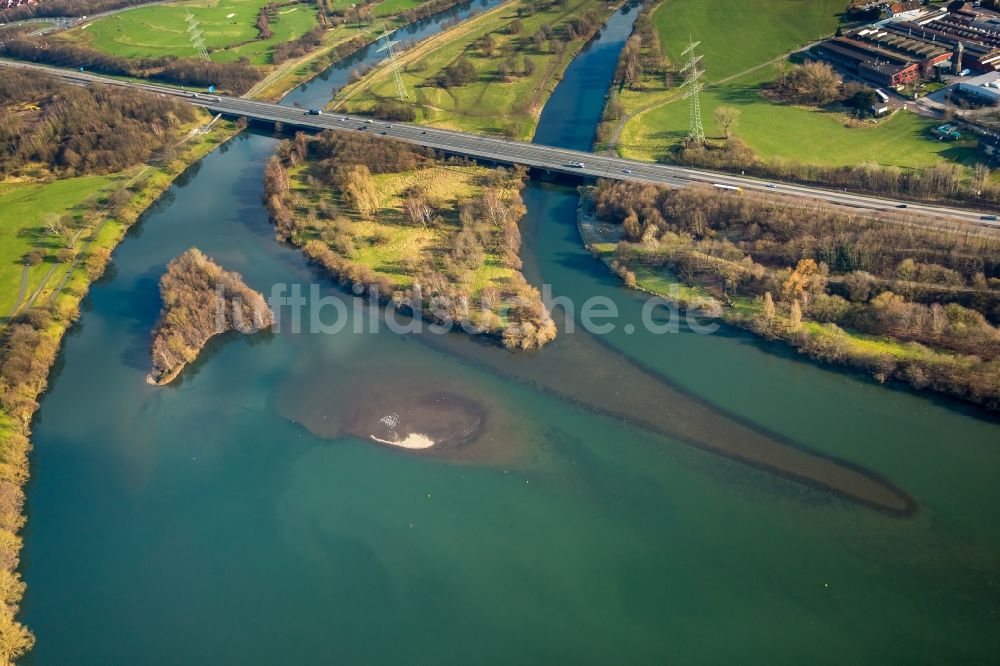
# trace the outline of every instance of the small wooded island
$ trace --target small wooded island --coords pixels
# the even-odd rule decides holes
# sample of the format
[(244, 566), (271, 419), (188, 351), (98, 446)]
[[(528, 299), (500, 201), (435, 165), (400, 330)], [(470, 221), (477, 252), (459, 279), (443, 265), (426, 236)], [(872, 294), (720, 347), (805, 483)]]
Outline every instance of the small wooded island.
[(265, 168), (265, 200), (279, 238), (302, 248), (307, 257), (353, 288), (424, 319), (490, 335), (509, 349), (536, 349), (554, 339), (557, 329), (537, 290), (522, 275), (520, 223), (527, 211), (520, 195), (527, 174), (525, 169), (485, 168), (457, 158), (444, 159), (432, 150), (395, 140), (328, 131), (313, 136), (301, 133), (281, 143)]
[(192, 248), (169, 263), (167, 271), (160, 280), (160, 291), (163, 305), (154, 335), (152, 350), (153, 369), (146, 379), (151, 383), (163, 386), (175, 379), (187, 364), (194, 360), (208, 341), (213, 337), (231, 330), (247, 333), (257, 332), (273, 324), (274, 315), (263, 296), (246, 285), (238, 273), (226, 271), (196, 248)]

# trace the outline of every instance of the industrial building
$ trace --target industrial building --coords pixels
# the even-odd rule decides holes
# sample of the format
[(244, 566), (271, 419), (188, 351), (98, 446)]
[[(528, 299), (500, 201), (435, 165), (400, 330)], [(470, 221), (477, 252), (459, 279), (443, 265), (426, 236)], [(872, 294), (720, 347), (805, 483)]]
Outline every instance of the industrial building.
[(813, 50), (817, 56), (858, 77), (884, 87), (896, 88), (918, 80), (920, 76), (920, 68), (918, 64), (901, 55), (846, 37), (837, 37), (818, 44)]
[(991, 162), (1000, 162), (1000, 136), (994, 135), (986, 135), (980, 138), (979, 143), (980, 150), (989, 158)]
[(954, 87), (960, 93), (974, 99), (978, 102), (987, 105), (1000, 105), (1000, 72), (994, 72), (974, 77), (963, 79), (955, 83)]
[(917, 3), (874, 3), (890, 17), (824, 42), (813, 49), (815, 54), (850, 73), (878, 84), (895, 88), (913, 81), (920, 77), (931, 78), (940, 70), (958, 74), (965, 71), (984, 73), (1000, 71), (1000, 14), (977, 7), (953, 3), (946, 8), (931, 8)]
[(882, 27), (872, 26), (855, 31), (849, 36), (855, 40), (891, 52), (917, 64), (923, 76), (931, 77), (936, 67), (942, 66), (949, 67), (953, 53), (951, 48), (945, 44), (916, 39), (909, 35)]

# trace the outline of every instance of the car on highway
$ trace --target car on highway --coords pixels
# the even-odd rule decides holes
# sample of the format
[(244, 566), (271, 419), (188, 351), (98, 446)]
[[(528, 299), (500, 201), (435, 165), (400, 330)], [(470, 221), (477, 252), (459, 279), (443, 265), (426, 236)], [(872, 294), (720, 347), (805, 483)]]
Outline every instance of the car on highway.
[(774, 189), (776, 188), (776, 184), (772, 183), (768, 183), (767, 182), (766, 187), (770, 189)]
[(897, 206), (895, 207), (899, 209), (904, 209), (908, 207), (908, 205), (904, 203), (903, 203), (895, 205)]
[(316, 116), (322, 115), (322, 111), (320, 109), (312, 108), (308, 110), (307, 115)]
[(631, 174), (633, 170), (625, 168), (627, 169), (623, 169), (623, 173), (626, 174)]
[(585, 164), (582, 162), (571, 162), (570, 161), (569, 166), (576, 168), (585, 168)]
[(371, 119), (367, 119), (366, 118), (365, 123), (369, 124), (373, 124), (373, 120)]
[(984, 221), (996, 221), (998, 220), (998, 216), (996, 215), (982, 215), (980, 219)]

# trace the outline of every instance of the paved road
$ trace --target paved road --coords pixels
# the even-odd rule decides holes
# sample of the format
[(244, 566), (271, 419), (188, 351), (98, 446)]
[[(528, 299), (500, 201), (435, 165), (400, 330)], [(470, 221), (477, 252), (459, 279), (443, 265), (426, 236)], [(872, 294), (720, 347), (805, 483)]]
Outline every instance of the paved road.
[(505, 163), (516, 163), (550, 171), (583, 176), (684, 186), (696, 183), (706, 183), (792, 196), (802, 200), (823, 201), (860, 209), (918, 213), (954, 220), (1000, 228), (1000, 221), (985, 219), (997, 211), (980, 211), (899, 200), (787, 183), (773, 182), (679, 166), (649, 163), (504, 139), (401, 123), (390, 123), (342, 114), (309, 115), (305, 110), (271, 103), (224, 96), (192, 93), (169, 87), (121, 81), (83, 73), (18, 62), (0, 60), (0, 65), (44, 70), (70, 82), (85, 85), (95, 82), (141, 88), (152, 92), (181, 98), (190, 103), (225, 115), (242, 116), (261, 121), (280, 122), (287, 126), (321, 130), (363, 131), (437, 149), (448, 153)]

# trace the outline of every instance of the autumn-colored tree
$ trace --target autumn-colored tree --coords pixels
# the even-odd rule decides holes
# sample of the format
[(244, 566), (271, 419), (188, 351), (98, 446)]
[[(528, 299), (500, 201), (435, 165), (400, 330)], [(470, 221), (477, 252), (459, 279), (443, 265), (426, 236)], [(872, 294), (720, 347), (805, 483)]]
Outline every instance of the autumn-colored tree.
[(774, 302), (770, 291), (766, 291), (763, 300), (763, 311), (766, 322), (769, 324), (774, 320), (776, 313), (775, 303)]
[(361, 216), (368, 217), (374, 214), (379, 209), (379, 198), (372, 179), (371, 173), (365, 165), (353, 165), (342, 169), (338, 177), (342, 184), (342, 190), (345, 196)]
[(793, 300), (789, 312), (789, 326), (793, 331), (801, 328), (802, 322), (802, 310), (798, 300)]

